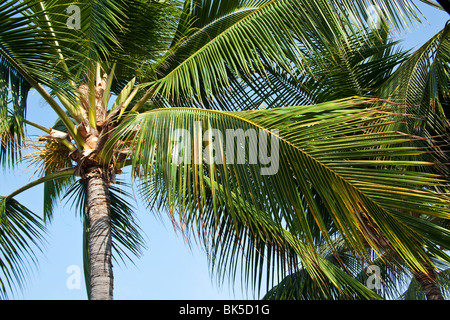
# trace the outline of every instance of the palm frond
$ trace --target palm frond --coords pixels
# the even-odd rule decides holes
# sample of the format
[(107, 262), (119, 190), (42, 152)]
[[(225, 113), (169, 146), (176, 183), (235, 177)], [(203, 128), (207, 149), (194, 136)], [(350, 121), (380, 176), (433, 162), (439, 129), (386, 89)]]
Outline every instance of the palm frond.
[[(448, 163), (448, 146), (450, 127), (450, 123), (448, 119), (450, 101), (449, 96), (450, 80), (449, 76), (450, 46), (450, 27), (448, 23), (444, 28), (423, 45), (410, 55), (408, 59), (401, 64), (393, 75), (381, 86), (380, 93), (381, 97), (387, 97), (399, 103), (398, 112), (416, 114), (421, 116), (404, 122), (398, 122), (390, 126), (388, 130), (397, 130), (429, 139), (422, 139), (422, 144), (426, 148), (431, 146), (431, 141), (435, 141), (434, 145), (439, 145), (435, 152), (428, 155), (428, 161)], [(439, 174), (449, 176), (447, 164), (428, 168), (421, 168), (417, 170), (433, 170)], [(414, 156), (409, 158), (414, 160)]]
[(117, 95), (127, 82), (129, 82), (133, 76), (137, 78), (139, 83), (150, 81), (154, 66), (166, 53), (169, 49), (171, 42), (175, 35), (176, 31), (176, 24), (181, 13), (180, 7), (180, 1), (176, 0), (168, 1), (125, 1), (124, 14), (125, 18), (122, 23), (123, 29), (116, 31), (117, 39), (121, 46), (120, 47), (112, 47), (109, 54), (109, 60), (114, 61), (117, 65), (112, 90)]
[[(429, 151), (404, 145), (413, 141), (412, 137), (396, 132), (365, 134), (365, 130), (375, 126), (389, 125), (392, 115), (387, 109), (368, 106), (377, 100), (350, 99), (309, 106), (242, 112), (222, 112), (197, 109), (162, 109), (131, 116), (115, 134), (115, 138), (110, 141), (110, 148), (116, 139), (127, 139), (135, 172), (155, 190), (162, 190), (157, 184), (164, 184), (166, 204), (182, 222), (189, 217), (199, 222), (212, 219), (203, 211), (208, 201), (205, 180), (211, 185), (211, 197), (215, 215), (226, 207), (233, 223), (240, 209), (246, 208), (234, 207), (229, 193), (225, 198), (220, 196), (220, 186), (253, 206), (260, 213), (271, 214), (274, 221), (282, 223), (313, 250), (314, 242), (306, 217), (315, 222), (322, 233), (330, 241), (329, 234), (312, 189), (319, 195), (340, 233), (348, 242), (348, 246), (361, 255), (367, 257), (366, 244), (377, 250), (387, 245), (414, 268), (421, 268), (420, 260), (425, 254), (422, 248), (427, 239), (406, 222), (411, 211), (448, 220), (448, 198), (432, 190), (435, 185), (447, 182), (437, 175), (416, 172), (409, 168), (435, 165), (424, 161), (401, 161), (401, 156), (425, 154)], [(226, 130), (233, 130), (232, 140), (226, 141), (225, 137)], [(271, 149), (276, 161), (268, 162)], [(259, 140), (251, 138), (252, 134), (256, 137), (261, 133)], [(237, 145), (238, 154), (233, 150)], [(261, 154), (261, 145), (265, 147)]]
[(422, 0), (420, 1), (436, 8), (441, 10), (445, 10), (440, 4), (433, 0)]
[[(279, 283), (268, 291), (263, 299), (304, 300), (324, 300), (373, 299), (395, 299), (400, 296), (401, 290), (410, 282), (410, 277), (400, 261), (392, 262), (392, 260), (396, 260), (395, 256), (383, 257), (376, 257), (369, 266), (367, 262), (363, 261), (356, 255), (351, 254), (345, 246), (338, 246), (339, 250), (336, 254), (325, 244), (322, 248), (321, 253), (323, 257), (327, 261), (329, 266), (333, 266), (331, 273), (341, 274), (343, 282), (329, 281), (332, 279), (325, 279), (326, 283), (323, 287), (312, 277), (306, 268), (301, 268), (296, 272), (288, 275)], [(374, 286), (370, 288), (372, 295), (368, 294), (369, 286)], [(389, 255), (388, 251), (384, 254)], [(350, 287), (350, 291), (346, 286)]]
[(348, 299), (357, 300), (365, 299), (376, 300), (382, 299), (373, 292), (372, 292), (359, 281), (332, 263), (328, 263), (329, 273), (335, 275), (335, 279), (339, 279), (339, 282), (332, 283), (331, 281), (321, 287), (319, 282), (312, 278), (306, 269), (302, 269), (295, 273), (287, 276), (278, 284), (270, 290), (267, 293), (263, 298), (265, 300), (350, 300)]
[[(376, 96), (380, 87), (392, 73), (395, 68), (405, 59), (406, 53), (397, 48), (398, 42), (389, 39), (389, 35), (385, 34), (381, 37), (373, 31), (368, 31), (368, 36), (371, 42), (364, 42), (360, 35), (356, 37), (349, 38), (348, 43), (340, 44), (334, 40), (335, 46), (335, 51), (328, 50), (328, 54), (308, 57), (309, 61), (314, 61), (311, 73), (306, 75), (309, 79), (309, 92), (315, 99), (316, 103), (339, 99), (355, 95), (362, 96)], [(329, 41), (333, 42), (333, 38)]]
[[(69, 119), (62, 108), (43, 86), (47, 86), (54, 91), (63, 91), (70, 90), (73, 94), (75, 87), (66, 84), (72, 80), (67, 62), (64, 58), (64, 54), (73, 57), (84, 58), (83, 53), (72, 51), (70, 46), (63, 47), (59, 41), (66, 35), (67, 26), (65, 21), (62, 28), (56, 21), (50, 23), (47, 16), (57, 4), (48, 2), (44, 5), (42, 1), (33, 0), (24, 2), (15, 0), (7, 0), (2, 7), (0, 14), (0, 27), (1, 31), (0, 42), (0, 60), (3, 69), (6, 67), (12, 69), (21, 80), (37, 90), (64, 122), (75, 140), (79, 140), (74, 123)], [(77, 42), (77, 39), (68, 38), (67, 41)], [(20, 91), (16, 91), (13, 95), (18, 95)], [(22, 94), (24, 100), (26, 95)]]
[(449, 125), (448, 116), (448, 110), (445, 109), (448, 104), (450, 83), (449, 76), (450, 46), (450, 24), (445, 27), (416, 51), (403, 63), (382, 88), (381, 92), (382, 96), (391, 98), (401, 103), (401, 105), (406, 106), (406, 111), (415, 114), (424, 116), (421, 121), (417, 120), (410, 123), (408, 127), (403, 129), (417, 134), (440, 135), (445, 134)]
[[(152, 83), (153, 87), (143, 99), (147, 99), (159, 93), (164, 97), (177, 101), (193, 97), (210, 98), (219, 87), (229, 87), (228, 75), (231, 73), (239, 76), (251, 74), (256, 72), (265, 73), (263, 59), (289, 70), (294, 66), (303, 70), (309, 67), (304, 64), (302, 51), (315, 51), (319, 49), (311, 39), (311, 35), (324, 42), (332, 33), (335, 38), (345, 42), (349, 37), (366, 28), (365, 20), (372, 1), (340, 1), (336, 2), (322, 1), (309, 2), (305, 1), (273, 0), (260, 1), (230, 1), (224, 2), (198, 1), (188, 2), (179, 29), (184, 34), (168, 53), (156, 70), (157, 79)], [(387, 1), (376, 1), (382, 12), (389, 26), (396, 28), (404, 27), (410, 21), (418, 18), (412, 2), (408, 1), (393, 4)], [(330, 49), (330, 44), (325, 48)]]
[(0, 298), (8, 298), (10, 294), (15, 294), (17, 290), (22, 288), (29, 275), (30, 267), (37, 264), (35, 250), (41, 250), (43, 243), (43, 237), (45, 233), (45, 228), (41, 219), (25, 207), (12, 198), (2, 197), (0, 200)]
[(12, 66), (0, 55), (0, 139), (1, 143), (0, 150), (0, 162), (3, 166), (12, 165), (20, 158), (20, 149), (23, 145), (25, 132), (24, 126), (24, 122), (26, 115), (26, 101), (30, 87), (29, 83), (19, 75), (16, 69)]
[[(406, 58), (406, 53), (396, 47), (398, 42), (392, 41), (386, 33), (382, 37), (369, 29), (367, 37), (372, 41), (364, 41), (365, 37), (361, 36), (349, 37), (348, 43), (342, 43), (340, 39), (329, 38), (326, 42), (322, 42), (318, 39), (314, 41), (317, 47), (323, 47), (316, 52), (304, 52), (306, 64), (311, 66), (309, 70), (286, 70), (279, 66), (273, 66), (268, 62), (263, 60), (266, 75), (254, 74), (247, 76), (243, 75), (239, 80), (230, 73), (230, 89), (222, 92), (202, 104), (189, 104), (189, 99), (175, 105), (182, 107), (189, 106), (231, 111), (230, 107), (248, 110), (263, 108), (270, 108), (297, 105), (315, 104), (356, 95), (371, 96), (377, 96), (380, 87), (392, 73), (395, 68)], [(326, 46), (331, 43), (335, 44), (327, 50)]]
[[(8, 0), (3, 2), (0, 12), (0, 53), (2, 65), (7, 61), (15, 68), (17, 73), (23, 78), (32, 78), (37, 82), (50, 87), (58, 87), (58, 83), (53, 80), (59, 77), (68, 76), (67, 69), (64, 68), (65, 62), (61, 57), (63, 48), (58, 41), (58, 37), (63, 39), (63, 35), (67, 35), (67, 26), (65, 21), (60, 23), (55, 21), (50, 24), (48, 18), (49, 13), (57, 7), (54, 1), (46, 1), (45, 6), (42, 1), (33, 0), (27, 1)], [(72, 56), (77, 52), (70, 51)], [(73, 41), (69, 37), (68, 42)], [(67, 46), (66, 50), (71, 49)]]
[[(210, 241), (204, 243), (213, 270), (216, 274), (221, 284), (227, 275), (232, 282), (236, 279), (236, 275), (241, 271), (242, 283), (250, 284), (253, 292), (260, 293), (264, 286), (264, 282), (268, 293), (263, 296), (270, 299), (278, 298), (291, 299), (304, 289), (305, 297), (316, 299), (320, 297), (329, 299), (336, 298), (347, 298), (381, 299), (376, 293), (368, 289), (348, 271), (347, 259), (344, 263), (341, 257), (337, 258), (334, 250), (328, 250), (328, 256), (323, 254), (323, 248), (317, 244), (315, 248), (309, 246), (284, 228), (268, 214), (264, 215), (253, 208), (252, 204), (246, 203), (244, 208), (237, 205), (238, 198), (233, 194), (233, 205), (240, 208), (237, 214), (230, 217), (227, 211), (218, 216), (214, 216), (208, 226), (211, 230)], [(315, 229), (314, 222), (310, 221), (309, 228)], [(273, 283), (278, 283), (274, 288), (268, 290)], [(317, 235), (313, 235), (314, 241), (318, 241)], [(345, 271), (340, 268), (345, 262)], [(226, 197), (222, 187), (222, 197)], [(281, 280), (285, 274), (289, 275)], [(332, 227), (328, 230), (333, 233)], [(208, 208), (212, 212), (214, 208)]]

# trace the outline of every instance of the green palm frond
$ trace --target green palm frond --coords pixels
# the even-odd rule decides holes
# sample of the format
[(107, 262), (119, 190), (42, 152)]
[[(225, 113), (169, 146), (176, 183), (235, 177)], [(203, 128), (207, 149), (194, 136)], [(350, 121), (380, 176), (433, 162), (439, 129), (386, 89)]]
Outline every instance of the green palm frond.
[[(205, 248), (212, 271), (221, 285), (227, 279), (234, 284), (240, 274), (242, 284), (250, 286), (256, 296), (275, 282), (280, 282), (280, 276), (286, 274), (308, 273), (311, 288), (315, 291), (315, 299), (319, 295), (330, 298), (331, 296), (350, 297), (358, 297), (366, 299), (381, 299), (378, 295), (364, 286), (350, 274), (340, 269), (337, 262), (331, 263), (335, 253), (330, 251), (325, 259), (322, 255), (322, 250), (315, 251), (285, 229), (281, 227), (279, 221), (275, 221), (270, 213), (259, 212), (248, 202), (243, 204), (241, 199), (229, 190), (219, 187), (220, 194), (223, 198), (231, 196), (233, 202), (226, 207), (215, 209), (213, 202), (210, 181), (205, 177), (206, 192), (209, 199), (206, 206), (197, 210), (203, 210), (203, 217), (210, 217), (199, 221), (196, 216), (188, 215), (180, 218), (180, 226), (185, 233), (192, 229)], [(143, 193), (149, 195), (148, 185), (144, 183)], [(240, 209), (230, 216), (230, 206)], [(290, 287), (295, 291), (299, 288)], [(303, 269), (299, 270), (302, 265)]]
[(372, 292), (360, 282), (356, 279), (332, 263), (328, 263), (329, 273), (334, 275), (340, 280), (334, 284), (328, 280), (326, 285), (321, 287), (319, 282), (312, 278), (306, 269), (302, 269), (293, 274), (287, 276), (278, 284), (270, 290), (262, 299), (268, 300), (354, 300), (366, 299), (377, 300), (382, 298)]
[[(450, 80), (449, 76), (450, 68), (450, 27), (448, 23), (444, 28), (423, 45), (410, 55), (408, 59), (401, 64), (395, 72), (380, 88), (380, 95), (391, 99), (399, 103), (399, 113), (412, 113), (420, 116), (404, 122), (398, 122), (390, 126), (389, 130), (397, 130), (422, 137), (433, 138), (421, 140), (425, 148), (431, 147), (434, 142), (436, 152), (428, 155), (428, 161), (448, 163), (448, 147), (450, 124), (448, 119), (450, 100)], [(447, 164), (428, 168), (424, 167), (417, 170), (431, 170), (448, 177), (449, 173)], [(436, 145), (441, 145), (437, 149)], [(408, 158), (414, 160), (414, 157)]]
[(2, 197), (0, 199), (0, 298), (8, 298), (10, 294), (14, 294), (19, 289), (23, 286), (24, 282), (28, 279), (30, 267), (36, 265), (37, 261), (35, 252), (42, 249), (43, 241), (45, 230), (42, 220), (36, 215), (12, 198)]
[[(44, 2), (35, 0), (27, 1), (7, 0), (0, 6), (0, 53), (2, 65), (11, 67), (23, 81), (28, 81), (33, 86), (37, 83), (48, 86), (54, 89), (62, 87), (56, 79), (65, 77), (70, 78), (67, 62), (64, 55), (72, 57), (76, 56), (80, 57), (80, 53), (72, 50), (68, 43), (76, 43), (77, 39), (68, 37), (66, 21), (62, 22), (63, 16), (57, 21), (49, 21), (49, 14), (58, 7), (55, 1), (48, 1)], [(64, 47), (59, 41), (67, 37)]]
[(315, 99), (316, 103), (339, 99), (346, 97), (355, 95), (362, 96), (376, 96), (380, 87), (392, 73), (395, 68), (405, 59), (406, 53), (397, 48), (398, 42), (390, 40), (386, 33), (382, 38), (373, 31), (369, 31), (369, 38), (372, 42), (364, 42), (360, 35), (358, 37), (350, 38), (348, 43), (340, 45), (337, 42), (334, 50), (325, 55), (319, 55), (315, 57), (307, 57), (312, 61), (314, 61), (311, 74), (307, 75), (309, 79), (309, 92)]
[[(297, 271), (284, 277), (281, 281), (267, 292), (263, 299), (276, 300), (316, 300), (383, 299), (395, 299), (401, 295), (401, 288), (404, 288), (409, 284), (410, 278), (404, 268), (400, 261), (392, 262), (396, 258), (390, 255), (389, 258), (382, 257), (374, 258), (370, 265), (363, 261), (356, 255), (351, 254), (346, 247), (341, 246), (336, 254), (332, 250), (326, 249), (321, 253), (328, 263), (329, 267), (333, 266), (329, 272), (341, 275), (340, 281), (335, 281), (325, 278), (325, 284), (321, 285), (311, 275), (307, 268), (301, 268)], [(374, 270), (376, 273), (377, 280), (374, 277)], [(325, 244), (322, 248), (329, 248)], [(374, 287), (369, 289), (369, 285)], [(367, 293), (372, 291), (372, 295)]]
[[(375, 4), (370, 1), (317, 1), (261, 0), (259, 1), (230, 1), (217, 3), (213, 1), (194, 1), (186, 3), (185, 12), (179, 27), (179, 32), (184, 33), (155, 70), (157, 77), (151, 89), (135, 109), (140, 108), (145, 100), (159, 93), (164, 97), (177, 101), (195, 96), (203, 99), (213, 97), (218, 88), (229, 86), (228, 77), (230, 73), (240, 76), (257, 72), (265, 73), (263, 59), (289, 70), (294, 66), (303, 70), (309, 67), (304, 65), (302, 52), (307, 51), (317, 52), (319, 49), (311, 39), (311, 34), (323, 42), (332, 35), (345, 43), (350, 36), (366, 29), (365, 21), (370, 5)], [(388, 26), (401, 28), (418, 18), (413, 4), (409, 1), (401, 1), (397, 5), (387, 1), (376, 1), (383, 13)], [(328, 43), (327, 50), (332, 48)]]
[[(54, 91), (74, 90), (60, 79), (64, 78), (70, 80), (68, 65), (64, 59), (62, 46), (58, 41), (58, 37), (62, 38), (66, 34), (67, 26), (57, 29), (57, 24), (48, 22), (48, 13), (57, 5), (53, 2), (47, 2), (44, 7), (44, 2), (34, 0), (25, 2), (13, 0), (9, 0), (2, 3), (0, 13), (0, 68), (14, 73), (17, 78), (29, 87), (35, 88), (63, 120), (71, 133), (76, 138), (74, 125), (67, 117), (60, 105), (51, 96), (43, 86), (47, 86)], [(21, 91), (17, 85), (15, 91), (10, 93), (12, 97), (19, 97), (23, 101), (22, 109), (26, 109), (26, 91)], [(74, 52), (67, 46), (66, 55), (79, 57), (81, 53)], [(70, 37), (67, 41), (78, 42)], [(7, 78), (3, 78), (1, 83), (6, 83)], [(8, 73), (2, 72), (2, 78)]]
[[(67, 84), (67, 80), (72, 80), (79, 85), (89, 70), (91, 61), (99, 62), (106, 71), (109, 67), (107, 61), (114, 62), (116, 66), (116, 71), (113, 80), (112, 91), (117, 95), (122, 86), (134, 76), (143, 76), (152, 69), (152, 65), (166, 52), (175, 33), (179, 2), (175, 0), (161, 2), (136, 0), (130, 1), (119, 0), (109, 1), (95, 1), (75, 2), (67, 0), (61, 1), (36, 1), (36, 5), (31, 6), (32, 12), (27, 15), (33, 17), (33, 23), (45, 30), (51, 28), (50, 32), (42, 32), (41, 37), (50, 38), (52, 46), (49, 51), (56, 52), (60, 63), (68, 74), (64, 77), (58, 77), (62, 89)], [(79, 25), (75, 28), (69, 26), (72, 18), (70, 10), (73, 7), (79, 11)], [(45, 15), (40, 13), (45, 8)], [(66, 89), (74, 90), (69, 85)], [(64, 89), (59, 91), (64, 94)]]
[[(339, 99), (354, 95), (377, 96), (380, 87), (392, 73), (395, 67), (399, 65), (406, 57), (406, 53), (396, 47), (398, 43), (389, 39), (386, 33), (382, 38), (372, 30), (368, 30), (368, 37), (371, 41), (365, 41), (361, 35), (350, 37), (348, 43), (341, 43), (340, 39), (329, 39), (325, 42), (320, 42), (320, 39), (315, 40), (316, 46), (323, 48), (316, 52), (305, 52), (305, 63), (311, 66), (310, 70), (286, 70), (279, 66), (272, 66), (264, 60), (265, 75), (253, 74), (248, 77), (244, 76), (237, 80), (230, 74), (230, 89), (226, 92), (221, 92), (218, 99), (210, 99), (203, 104), (207, 108), (226, 110), (231, 106), (243, 110), (312, 104)], [(188, 102), (184, 101), (176, 106), (189, 106)], [(334, 45), (327, 51), (326, 46), (333, 42)], [(312, 40), (315, 35), (311, 35)]]
[(443, 10), (445, 11), (443, 7), (440, 4), (433, 0), (421, 0), (422, 2), (432, 6), (438, 9)]
[[(214, 216), (209, 223), (210, 237), (204, 244), (210, 261), (212, 271), (216, 273), (219, 283), (223, 283), (226, 275), (234, 283), (237, 274), (241, 273), (241, 283), (250, 285), (256, 294), (260, 293), (265, 283), (268, 293), (263, 297), (273, 299), (282, 295), (283, 299), (291, 298), (304, 288), (305, 280), (309, 298), (327, 297), (328, 299), (339, 297), (351, 298), (380, 299), (378, 295), (364, 286), (348, 271), (347, 260), (343, 261), (342, 257), (337, 260), (335, 251), (329, 250), (328, 256), (324, 255), (323, 248), (319, 246), (320, 241), (317, 235), (313, 235), (317, 250), (313, 249), (285, 229), (281, 227), (279, 221), (275, 221), (270, 214), (264, 214), (256, 210), (247, 202), (244, 209), (237, 204), (238, 198), (233, 194), (233, 205), (240, 208), (236, 215), (230, 216), (226, 210), (219, 216)], [(276, 282), (278, 289), (268, 290)], [(312, 220), (309, 228), (316, 229)], [(345, 262), (345, 270), (339, 269)], [(279, 285), (283, 286), (282, 290), (278, 291)], [(292, 275), (281, 279), (285, 274)], [(307, 279), (303, 278), (304, 273), (308, 275)], [(300, 274), (300, 283), (296, 281)], [(287, 281), (289, 288), (284, 287)], [(331, 226), (330, 234), (334, 233)], [(212, 204), (209, 210), (213, 212)], [(225, 191), (221, 188), (224, 197)], [(322, 246), (324, 240), (322, 236)], [(289, 282), (294, 279), (294, 283)]]
[(181, 13), (180, 5), (180, 1), (169, 0), (171, 1), (125, 1), (124, 14), (126, 17), (122, 23), (123, 29), (115, 31), (120, 47), (112, 47), (109, 54), (109, 60), (113, 61), (117, 64), (112, 91), (117, 94), (132, 77), (137, 77), (138, 82), (149, 81), (155, 65), (166, 53), (169, 49), (171, 42), (175, 35), (176, 31), (176, 24)]
[[(434, 186), (446, 182), (436, 175), (416, 172), (410, 168), (435, 165), (424, 161), (401, 161), (402, 156), (424, 154), (429, 151), (405, 145), (415, 139), (397, 132), (365, 133), (365, 129), (388, 125), (393, 114), (386, 109), (369, 105), (377, 100), (350, 99), (309, 106), (242, 112), (223, 112), (198, 109), (162, 109), (131, 116), (115, 134), (115, 138), (128, 138), (134, 167), (139, 176), (155, 190), (165, 190), (165, 203), (182, 223), (189, 219), (203, 225), (212, 218), (203, 210), (210, 200), (215, 216), (226, 207), (230, 220), (229, 228), (233, 228), (241, 208), (232, 205), (232, 199), (227, 190), (251, 205), (260, 213), (270, 214), (273, 220), (281, 223), (314, 252), (314, 239), (307, 221), (313, 221), (331, 244), (331, 240), (313, 189), (319, 196), (339, 231), (352, 249), (367, 259), (366, 244), (378, 251), (386, 244), (414, 268), (421, 268), (420, 260), (425, 256), (422, 247), (427, 241), (414, 225), (407, 223), (410, 211), (448, 220), (448, 198), (432, 190)], [(272, 173), (274, 162), (270, 163), (257, 150), (263, 140), (250, 139), (253, 132), (256, 136), (261, 132), (267, 143), (264, 156), (269, 157), (270, 149), (278, 157), (276, 170)], [(227, 129), (241, 134), (233, 142), (240, 155), (231, 149), (225, 135)], [(205, 179), (211, 186), (211, 197), (207, 196)], [(245, 134), (249, 134), (249, 139), (245, 140)]]
[[(222, 186), (218, 188), (218, 197), (227, 198), (231, 196), (233, 202), (225, 207), (214, 208), (210, 180), (205, 176), (205, 195), (208, 199), (205, 206), (201, 208), (196, 207), (189, 210), (202, 210), (202, 217), (210, 217), (200, 220), (194, 215), (187, 214), (177, 219), (177, 226), (185, 233), (191, 231), (205, 248), (211, 266), (211, 270), (221, 285), (227, 278), (233, 285), (240, 273), (242, 284), (250, 285), (256, 295), (265, 287), (278, 283), (266, 293), (265, 299), (366, 299), (395, 298), (401, 296), (400, 289), (406, 287), (411, 277), (404, 272), (408, 267), (388, 250), (378, 257), (374, 252), (372, 261), (367, 261), (352, 253), (342, 239), (335, 239), (337, 229), (323, 205), (319, 202), (319, 209), (323, 210), (324, 222), (332, 240), (334, 249), (328, 246), (323, 235), (312, 220), (308, 222), (318, 252), (313, 252), (275, 221), (271, 215), (264, 212), (257, 212), (249, 202), (238, 205), (239, 199), (236, 195)], [(168, 204), (163, 184), (157, 185), (144, 183), (141, 190), (145, 201), (149, 203), (151, 208), (156, 207), (159, 213)], [(434, 242), (438, 245), (448, 237), (448, 232), (442, 232), (438, 225), (427, 225), (433, 232), (422, 227), (420, 222), (417, 227), (429, 238), (432, 247)], [(366, 284), (375, 280), (369, 278), (368, 265), (379, 268), (380, 288), (368, 289)], [(239, 208), (233, 216), (229, 214), (231, 206)], [(433, 258), (435, 264), (443, 263)], [(177, 218), (171, 212), (172, 221)], [(445, 261), (450, 261), (449, 257), (444, 255)]]
[(17, 70), (0, 56), (0, 139), (1, 143), (0, 150), (0, 163), (3, 165), (12, 165), (20, 158), (20, 149), (23, 145), (25, 132), (24, 127), (24, 122), (26, 115), (26, 100), (31, 86), (18, 74)]
[[(355, 281), (367, 289), (368, 286), (382, 298), (387, 299), (421, 300), (426, 298), (420, 286), (411, 274), (406, 265), (388, 250), (380, 256), (374, 254), (374, 258), (369, 264), (358, 256), (353, 254), (346, 246), (339, 245), (344, 243), (341, 238), (335, 239), (337, 252), (333, 252), (325, 242), (320, 245), (320, 253), (330, 264), (334, 266), (337, 273), (343, 273), (349, 276), (348, 281)], [(332, 300), (349, 299), (364, 299), (368, 297), (356, 291), (352, 297), (351, 291), (345, 289), (344, 285), (337, 285), (325, 277), (326, 286), (321, 287), (319, 282), (311, 276), (308, 269), (300, 268), (299, 270), (289, 274), (267, 292), (263, 299), (315, 300), (320, 299)], [(448, 290), (448, 257), (446, 262), (432, 257), (434, 268), (437, 272), (437, 280), (441, 291), (445, 297)]]
[(419, 133), (423, 131), (424, 134), (433, 135), (441, 135), (446, 133), (449, 123), (447, 118), (449, 113), (448, 105), (450, 82), (449, 74), (450, 48), (450, 26), (448, 23), (444, 28), (418, 49), (404, 62), (387, 82), (382, 87), (381, 95), (385, 97), (390, 97), (405, 106), (408, 112), (424, 116), (421, 121), (417, 120), (410, 123), (408, 127), (402, 129), (410, 132)]
[[(44, 2), (40, 1), (31, 1), (27, 12), (20, 11), (26, 18), (30, 19), (32, 24), (39, 27), (39, 35), (42, 40), (47, 38), (48, 44), (52, 43), (48, 51), (56, 53), (61, 63), (69, 70), (83, 62), (84, 64), (84, 58), (94, 59), (101, 62), (108, 54), (108, 48), (120, 45), (114, 32), (118, 30), (123, 30), (121, 24), (124, 20), (125, 2), (120, 0), (106, 1), (95, 1), (75, 2), (67, 0), (58, 1), (54, 0)], [(75, 16), (74, 12), (79, 13), (79, 16)], [(79, 18), (78, 22), (73, 20)], [(77, 11), (71, 11), (72, 8)]]

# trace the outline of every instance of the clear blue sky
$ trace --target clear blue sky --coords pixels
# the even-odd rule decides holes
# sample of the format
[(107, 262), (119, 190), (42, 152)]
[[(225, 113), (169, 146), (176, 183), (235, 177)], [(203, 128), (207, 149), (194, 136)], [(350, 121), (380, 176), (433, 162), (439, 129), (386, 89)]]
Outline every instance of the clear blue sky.
[[(227, 283), (218, 287), (210, 274), (205, 254), (195, 247), (189, 249), (182, 238), (176, 235), (168, 219), (163, 223), (143, 208), (138, 206), (138, 218), (147, 243), (147, 248), (140, 259), (135, 259), (135, 264), (114, 265), (114, 299), (163, 299), (167, 300), (180, 299), (246, 299), (246, 295), (241, 289), (240, 282), (235, 283), (234, 290)], [(65, 282), (71, 276), (67, 272), (68, 266), (78, 266), (82, 271), (82, 232), (80, 218), (71, 210), (69, 205), (56, 210), (53, 222), (48, 227), (47, 244), (43, 254), (39, 254), (39, 268), (33, 272), (22, 293), (17, 294), (16, 299), (86, 299), (83, 276), (80, 289), (69, 289)], [(405, 48), (417, 47), (442, 29), (450, 16), (445, 13), (416, 1), (428, 21), (401, 36)], [(51, 127), (55, 119), (52, 112), (35, 92), (30, 94), (28, 119)], [(13, 173), (6, 171), (0, 172), (0, 195), (6, 195), (28, 182), (29, 174), (24, 166)], [(37, 187), (16, 197), (18, 201), (37, 214), (42, 214), (42, 187)], [(29, 134), (37, 134), (37, 132), (30, 130)]]

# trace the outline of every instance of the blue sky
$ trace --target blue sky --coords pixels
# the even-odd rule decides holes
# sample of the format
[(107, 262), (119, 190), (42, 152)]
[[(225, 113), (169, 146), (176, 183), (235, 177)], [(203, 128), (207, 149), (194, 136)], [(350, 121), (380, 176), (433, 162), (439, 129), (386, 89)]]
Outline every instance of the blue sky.
[[(142, 207), (138, 206), (138, 217), (141, 227), (144, 231), (147, 248), (140, 259), (135, 259), (135, 264), (114, 265), (114, 299), (162, 299), (166, 300), (185, 299), (238, 299), (253, 298), (243, 293), (239, 282), (232, 288), (226, 283), (219, 287), (209, 271), (205, 254), (195, 246), (188, 248), (181, 236), (176, 236), (168, 218), (162, 222)], [(18, 299), (86, 299), (84, 280), (81, 274), (81, 289), (67, 287), (67, 281), (71, 275), (67, 271), (70, 266), (82, 269), (82, 233), (80, 217), (67, 205), (56, 210), (53, 221), (48, 227), (47, 242), (43, 254), (39, 254), (39, 265), (33, 272), (23, 291), (14, 297)], [(427, 19), (423, 25), (419, 25), (409, 32), (399, 36), (404, 39), (403, 46), (407, 48), (416, 47), (423, 43), (443, 28), (450, 15), (425, 5), (417, 0), (417, 4)], [(29, 97), (28, 119), (51, 127), (55, 120), (53, 114), (36, 92), (32, 92)], [(5, 196), (29, 181), (29, 174), (23, 166), (13, 173), (6, 171), (0, 172), (0, 194)], [(36, 187), (16, 197), (18, 201), (37, 214), (42, 214), (42, 187)], [(30, 129), (29, 134), (39, 134)]]

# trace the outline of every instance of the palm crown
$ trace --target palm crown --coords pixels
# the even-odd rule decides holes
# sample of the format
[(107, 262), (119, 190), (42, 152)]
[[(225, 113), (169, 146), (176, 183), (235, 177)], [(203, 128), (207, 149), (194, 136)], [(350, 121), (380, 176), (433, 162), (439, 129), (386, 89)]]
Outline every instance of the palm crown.
[[(445, 147), (441, 146), (447, 131), (448, 59), (449, 55), (448, 26), (412, 56), (396, 50), (387, 30), (403, 28), (419, 17), (411, 1), (376, 1), (383, 14), (379, 29), (369, 28), (365, 23), (372, 1), (161, 1), (89, 1), (74, 7), (75, 17), (66, 11), (72, 1), (7, 1), (0, 6), (0, 41), (1, 165), (11, 167), (20, 156), (28, 125), (44, 131), (35, 145), (36, 151), (23, 157), (38, 166), (39, 178), (1, 200), (1, 282), (3, 295), (14, 280), (22, 281), (23, 254), (32, 256), (32, 244), (43, 236), (44, 222), (50, 220), (56, 200), (64, 196), (76, 199), (85, 221), (85, 270), (90, 299), (112, 299), (112, 255), (121, 257), (138, 252), (142, 241), (130, 207), (115, 179), (129, 166), (144, 201), (157, 208), (167, 208), (173, 222), (188, 234), (195, 234), (208, 251), (212, 266), (220, 273), (237, 269), (242, 251), (248, 260), (244, 273), (257, 284), (266, 263), (271, 269), (294, 275), (303, 267), (318, 286), (329, 281), (340, 291), (350, 287), (350, 294), (375, 299), (378, 295), (340, 269), (344, 264), (341, 258), (333, 265), (324, 257), (323, 246), (337, 255), (341, 246), (366, 263), (373, 261), (374, 255), (432, 279), (435, 258), (448, 262), (449, 232), (446, 224), (450, 209), (446, 192), (447, 174)], [(58, 116), (58, 121), (50, 130), (26, 119), (26, 96), (31, 87), (39, 93)], [(43, 220), (13, 199), (15, 195), (43, 182), (45, 184)], [(80, 20), (79, 29), (70, 24), (71, 18)]]

